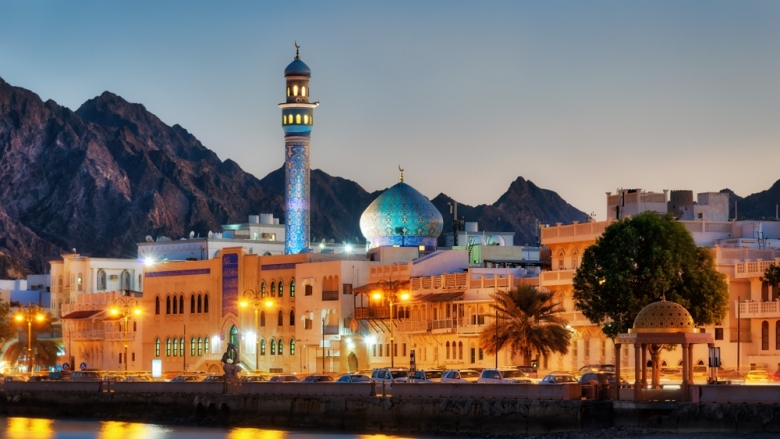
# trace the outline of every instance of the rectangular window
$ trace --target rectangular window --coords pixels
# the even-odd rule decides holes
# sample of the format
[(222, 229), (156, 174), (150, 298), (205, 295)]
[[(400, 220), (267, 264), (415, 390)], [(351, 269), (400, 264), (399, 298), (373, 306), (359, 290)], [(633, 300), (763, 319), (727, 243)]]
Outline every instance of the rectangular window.
[(387, 356), (390, 356), (391, 354), (390, 348), (390, 344), (388, 342), (386, 345), (386, 349), (385, 351)]
[(347, 283), (343, 284), (343, 289), (342, 294), (345, 295), (352, 295), (352, 284), (345, 284)]
[(475, 364), (476, 360), (476, 348), (471, 348), (470, 351), (470, 362), (471, 364)]
[(131, 355), (131, 361), (135, 361), (135, 354), (134, 351)]
[(393, 344), (393, 356), (398, 356), (398, 346), (397, 344)]
[(723, 340), (723, 336), (724, 332), (723, 333), (723, 328), (715, 328), (715, 340)]
[(305, 296), (311, 296), (313, 293), (313, 286), (311, 285), (305, 285)]
[(407, 345), (408, 344), (404, 343), (402, 345), (402, 354), (405, 358), (407, 355)]
[(383, 356), (383, 344), (380, 343), (379, 346), (379, 352), (378, 356), (381, 357)]
[(305, 320), (304, 318), (304, 329), (312, 329), (313, 325), (313, 320), (311, 319), (306, 318)]
[(583, 353), (585, 358), (589, 358), (590, 356), (590, 340), (584, 340), (584, 346)]
[(480, 347), (478, 351), (479, 355), (479, 360), (483, 360), (484, 356), (483, 353), (483, 349), (481, 348)]
[(119, 364), (122, 364), (122, 353), (119, 353)]
[(378, 345), (374, 344), (372, 345), (373, 355), (375, 358), (377, 355), (377, 346)]

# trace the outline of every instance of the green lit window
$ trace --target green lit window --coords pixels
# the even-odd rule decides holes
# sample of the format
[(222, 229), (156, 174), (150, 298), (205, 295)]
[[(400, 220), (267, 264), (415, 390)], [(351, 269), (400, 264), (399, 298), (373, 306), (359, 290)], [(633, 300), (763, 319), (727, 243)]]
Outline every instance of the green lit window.
[(263, 282), (261, 284), (261, 297), (265, 297), (266, 293), (266, 284), (267, 283)]
[(200, 336), (198, 339), (197, 355), (200, 356), (203, 354), (203, 340)]
[(266, 341), (263, 339), (261, 339), (260, 344), (260, 355), (265, 355), (266, 353)]
[(295, 355), (295, 341), (296, 340), (292, 339), (290, 341), (290, 355)]
[(276, 295), (276, 284), (273, 282), (271, 282), (270, 287), (270, 293), (271, 297), (275, 297)]
[(160, 340), (158, 337), (155, 341), (155, 356), (158, 357), (160, 356)]
[(175, 339), (173, 341), (173, 357), (178, 356), (178, 341), (179, 340)]
[(209, 353), (209, 347), (210, 341), (209, 337), (205, 337), (204, 342), (204, 351), (205, 353)]
[(282, 281), (279, 281), (278, 286), (278, 297), (282, 297), (283, 295), (283, 287), (284, 285)]
[(171, 340), (169, 337), (166, 341), (166, 356), (171, 356)]
[(293, 279), (290, 283), (290, 297), (295, 297), (295, 282)]
[(270, 355), (274, 355), (276, 354), (275, 343), (273, 339), (271, 339), (270, 342)]
[(278, 351), (278, 355), (282, 355), (283, 353), (283, 343), (282, 339), (279, 339), (277, 342)]
[(196, 339), (193, 337), (191, 338), (190, 355), (194, 357), (196, 354)]

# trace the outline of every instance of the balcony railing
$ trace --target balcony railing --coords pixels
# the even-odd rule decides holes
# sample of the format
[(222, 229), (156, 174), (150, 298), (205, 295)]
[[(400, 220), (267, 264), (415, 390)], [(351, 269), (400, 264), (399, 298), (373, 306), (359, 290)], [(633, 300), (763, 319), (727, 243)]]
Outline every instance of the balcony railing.
[(339, 293), (338, 290), (334, 290), (330, 291), (323, 290), (322, 293), (322, 301), (337, 301), (339, 297)]
[(390, 315), (389, 307), (359, 307), (355, 309), (355, 319), (389, 319)]
[(451, 332), (456, 325), (455, 321), (451, 319), (444, 320), (435, 320), (431, 322), (431, 330), (433, 331), (448, 332), (445, 330), (449, 330)]
[(480, 334), (486, 325), (482, 324), (463, 324), (457, 326), (457, 333), (464, 335), (476, 335)]
[(105, 334), (105, 330), (81, 330), (79, 331), (70, 331), (69, 334), (65, 334), (63, 338), (69, 338), (73, 340), (100, 340), (104, 339)]
[(739, 303), (739, 318), (780, 318), (780, 301), (748, 301)]
[[(105, 331), (105, 340), (118, 340), (123, 341), (125, 336), (124, 331)], [(127, 341), (134, 341), (136, 332), (132, 331), (127, 331)]]
[(397, 322), (397, 327), (399, 332), (406, 333), (422, 333), (430, 331), (430, 322), (426, 321), (413, 321), (403, 320)]
[(572, 284), (573, 280), (576, 270), (556, 270), (554, 271), (545, 271), (541, 272), (540, 285), (543, 286), (568, 285)]
[(339, 325), (324, 325), (323, 330), (323, 334), (326, 335), (339, 335)]
[[(780, 257), (773, 260), (763, 260), (759, 259), (755, 261), (735, 262), (735, 278), (749, 278), (762, 277), (767, 268), (772, 265), (780, 265)], [(772, 251), (770, 250), (762, 250), (765, 252)]]

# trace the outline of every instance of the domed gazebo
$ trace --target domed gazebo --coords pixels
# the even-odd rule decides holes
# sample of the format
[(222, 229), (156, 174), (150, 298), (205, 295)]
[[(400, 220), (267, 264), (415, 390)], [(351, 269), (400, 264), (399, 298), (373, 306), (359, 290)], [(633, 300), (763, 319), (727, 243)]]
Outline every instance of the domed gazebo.
[[(615, 352), (617, 381), (620, 382), (620, 349), (623, 344), (633, 344), (635, 357), (635, 374), (633, 400), (638, 401), (649, 399), (657, 399), (650, 395), (658, 392), (658, 374), (653, 374), (652, 389), (647, 389), (647, 354), (648, 348), (654, 345), (658, 346), (672, 344), (682, 346), (682, 383), (680, 389), (681, 394), (675, 398), (671, 395), (665, 395), (663, 399), (691, 400), (689, 388), (693, 381), (693, 344), (706, 344), (711, 347), (715, 346), (711, 334), (698, 332), (690, 313), (680, 304), (674, 302), (666, 301), (663, 296), (660, 301), (651, 303), (644, 307), (637, 315), (632, 329), (627, 333), (618, 335), (615, 340), (616, 354)], [(620, 400), (620, 391), (617, 396)]]

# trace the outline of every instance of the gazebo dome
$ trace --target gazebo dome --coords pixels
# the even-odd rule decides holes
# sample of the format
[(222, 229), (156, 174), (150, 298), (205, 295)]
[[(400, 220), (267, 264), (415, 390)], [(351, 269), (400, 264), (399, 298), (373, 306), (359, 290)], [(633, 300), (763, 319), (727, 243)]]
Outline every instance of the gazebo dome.
[(677, 303), (666, 301), (663, 297), (662, 300), (648, 304), (640, 311), (635, 319), (631, 332), (636, 333), (656, 333), (663, 332), (672, 333), (683, 332), (694, 333), (696, 330), (693, 319), (689, 312), (681, 305)]
[(436, 208), (426, 197), (403, 181), (403, 175), (401, 175), (401, 181), (384, 192), (371, 203), (363, 213), (360, 219), (360, 227), (364, 236), (370, 243), (371, 248), (383, 246), (419, 247), (417, 246), (435, 247), (437, 238), (443, 229), (443, 217)]

